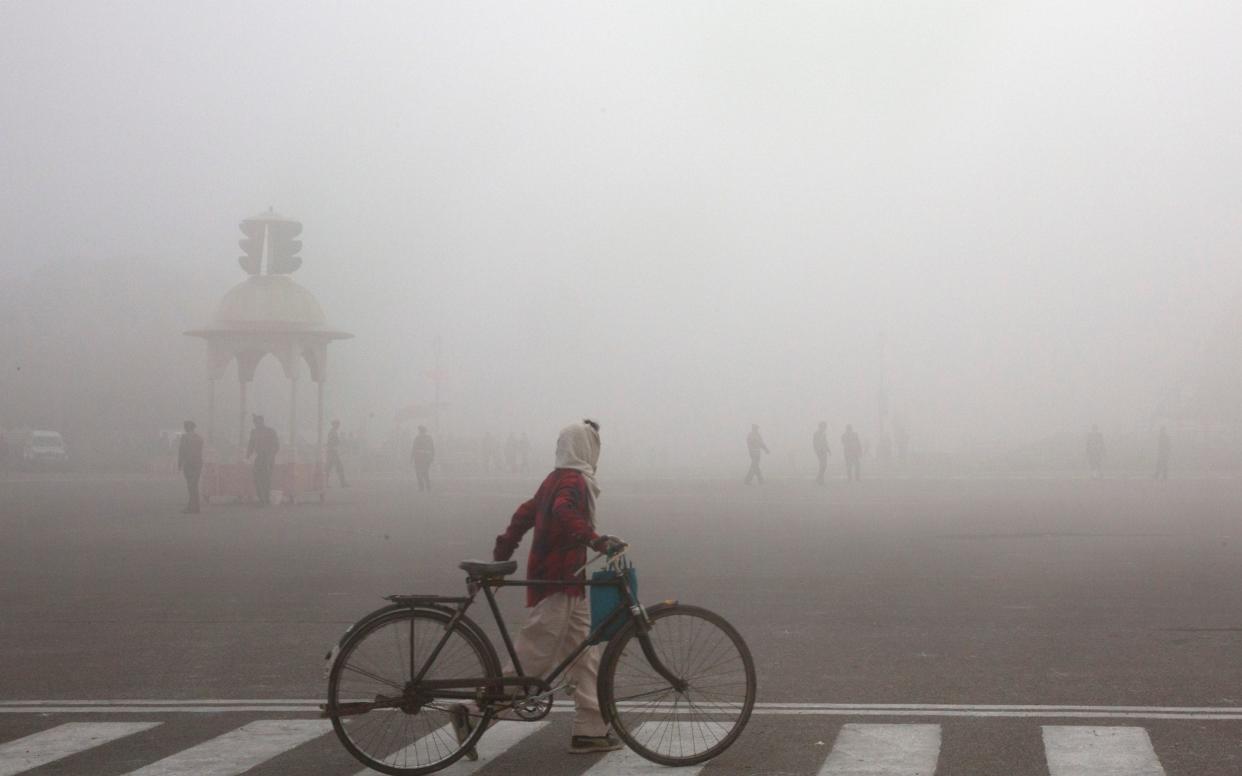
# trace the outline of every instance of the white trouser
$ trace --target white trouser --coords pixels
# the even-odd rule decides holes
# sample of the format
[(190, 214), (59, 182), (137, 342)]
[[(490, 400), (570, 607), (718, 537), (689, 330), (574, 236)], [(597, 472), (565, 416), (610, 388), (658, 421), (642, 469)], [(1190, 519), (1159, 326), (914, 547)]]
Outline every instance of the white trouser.
[[(574, 649), (586, 639), (590, 632), (590, 606), (584, 595), (572, 597), (564, 593), (555, 593), (543, 599), (530, 610), (528, 619), (515, 639), (515, 650), (525, 675), (544, 677), (572, 653)], [(601, 736), (608, 732), (608, 727), (601, 716), (597, 691), (597, 684), (601, 647), (597, 644), (587, 649), (567, 671), (568, 678), (575, 686), (574, 698), (576, 709), (572, 735)], [(506, 675), (514, 675), (514, 667), (510, 664), (505, 667)]]

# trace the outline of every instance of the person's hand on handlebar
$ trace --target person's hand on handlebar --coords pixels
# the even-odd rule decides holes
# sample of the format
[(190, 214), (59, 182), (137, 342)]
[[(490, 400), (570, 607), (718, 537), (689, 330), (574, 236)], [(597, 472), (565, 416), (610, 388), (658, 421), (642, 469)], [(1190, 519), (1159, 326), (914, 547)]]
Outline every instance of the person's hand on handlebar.
[(628, 544), (619, 538), (608, 535), (601, 535), (594, 545), (595, 550), (610, 556), (617, 554), (627, 548)]

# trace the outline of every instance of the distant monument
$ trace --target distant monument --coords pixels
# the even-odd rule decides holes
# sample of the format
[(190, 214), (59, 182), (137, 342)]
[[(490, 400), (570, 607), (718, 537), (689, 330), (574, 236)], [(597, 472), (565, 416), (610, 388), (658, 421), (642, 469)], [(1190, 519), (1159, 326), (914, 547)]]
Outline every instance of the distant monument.
[[(273, 477), (273, 487), (283, 491), (287, 502), (308, 491), (322, 492), (323, 479), (324, 401), (327, 349), (329, 342), (350, 338), (354, 335), (329, 327), (316, 297), (289, 276), (301, 266), (301, 223), (269, 210), (240, 223), (244, 238), (238, 243), (244, 252), (238, 262), (249, 276), (225, 294), (210, 327), (184, 332), (207, 341), (208, 413), (206, 435), (209, 450), (215, 437), (215, 382), (223, 377), (230, 363), (236, 360), (240, 395), (238, 418), (238, 459), (232, 462), (210, 461), (204, 470), (204, 488), (209, 496), (247, 498), (250, 493), (248, 471), (241, 459), (246, 448), (248, 387), (262, 358), (270, 354), (278, 360), (290, 385), (289, 429), (284, 462), (278, 465)], [(313, 465), (297, 462), (296, 417), (298, 383), (303, 377), (305, 363), (305, 375), (317, 384), (317, 421), (316, 454)]]

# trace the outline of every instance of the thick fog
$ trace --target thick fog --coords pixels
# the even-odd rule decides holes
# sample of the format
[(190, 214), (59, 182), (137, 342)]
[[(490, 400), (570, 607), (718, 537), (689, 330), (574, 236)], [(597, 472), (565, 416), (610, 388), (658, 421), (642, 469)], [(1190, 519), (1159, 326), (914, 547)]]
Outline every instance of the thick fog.
[[(391, 432), (403, 407), (431, 402), (439, 350), (443, 435), (526, 432), (549, 459), (556, 427), (585, 415), (603, 423), (603, 471), (742, 473), (749, 425), (760, 424), (777, 474), (811, 466), (810, 433), (826, 419), (834, 446), (849, 422), (869, 441), (879, 434), (882, 403), (909, 428), (912, 453), (926, 461), (977, 461), (1066, 441), (1075, 457), (1090, 425), (1143, 447), (1165, 421), (1183, 435), (1236, 426), (1242, 327), (1242, 94), (1238, 88), (1242, 6), (1232, 2), (1000, 3), (565, 3), (24, 2), (0, 5), (0, 428), (55, 427), (98, 454), (207, 412), (204, 344), (182, 333), (208, 324), (222, 295), (245, 277), (237, 262), (238, 221), (271, 208), (303, 222), (303, 266), (293, 277), (317, 296), (331, 324), (356, 336), (330, 346), (328, 415), (376, 440)], [(287, 397), (275, 363), (262, 364), (253, 402), (284, 430)], [(219, 383), (218, 435), (236, 436), (236, 384)], [(299, 411), (313, 437), (313, 396), (306, 390)]]

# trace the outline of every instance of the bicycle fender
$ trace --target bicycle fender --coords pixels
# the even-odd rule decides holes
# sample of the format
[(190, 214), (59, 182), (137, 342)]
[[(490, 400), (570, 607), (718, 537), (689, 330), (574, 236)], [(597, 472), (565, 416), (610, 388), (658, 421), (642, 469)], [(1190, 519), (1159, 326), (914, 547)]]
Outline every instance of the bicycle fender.
[[(375, 619), (399, 611), (414, 609), (433, 609), (449, 615), (455, 614), (455, 610), (449, 607), (435, 604), (421, 604), (417, 606), (411, 606), (407, 604), (393, 603), (380, 608), (369, 613), (347, 627), (325, 655), (324, 678), (326, 679), (330, 673), (332, 665), (348, 637), (355, 630)], [(478, 625), (463, 617), (467, 627), (472, 629), (482, 638), (486, 639), (486, 636)]]
[(357, 628), (373, 619), (401, 609), (406, 608), (396, 604), (390, 604), (367, 614), (346, 628), (341, 635), (331, 646), (324, 658), (324, 679), (328, 678), (335, 660), (348, 636)]
[(489, 652), (488, 658), (492, 661), (497, 672), (501, 670), (498, 656), (493, 643), (479, 624), (462, 612), (459, 617), (457, 609), (446, 605), (430, 603), (421, 603), (417, 605), (406, 603), (393, 603), (371, 612), (349, 626), (345, 630), (325, 655), (324, 678), (327, 679), (334, 663), (348, 637), (357, 629), (377, 618), (396, 612), (410, 610), (432, 610), (453, 617), (457, 617), (459, 623), (474, 634)]
[[(605, 656), (613, 649), (613, 645), (623, 640), (618, 637), (637, 627), (637, 621), (631, 616), (624, 626), (609, 640), (609, 644), (604, 653)], [(679, 605), (679, 601), (675, 599), (667, 599), (657, 604), (643, 608), (648, 615), (668, 609)]]
[[(648, 615), (678, 606), (681, 603), (676, 599), (667, 599), (648, 607), (643, 607), (644, 612)], [(635, 621), (631, 618), (631, 624)]]

